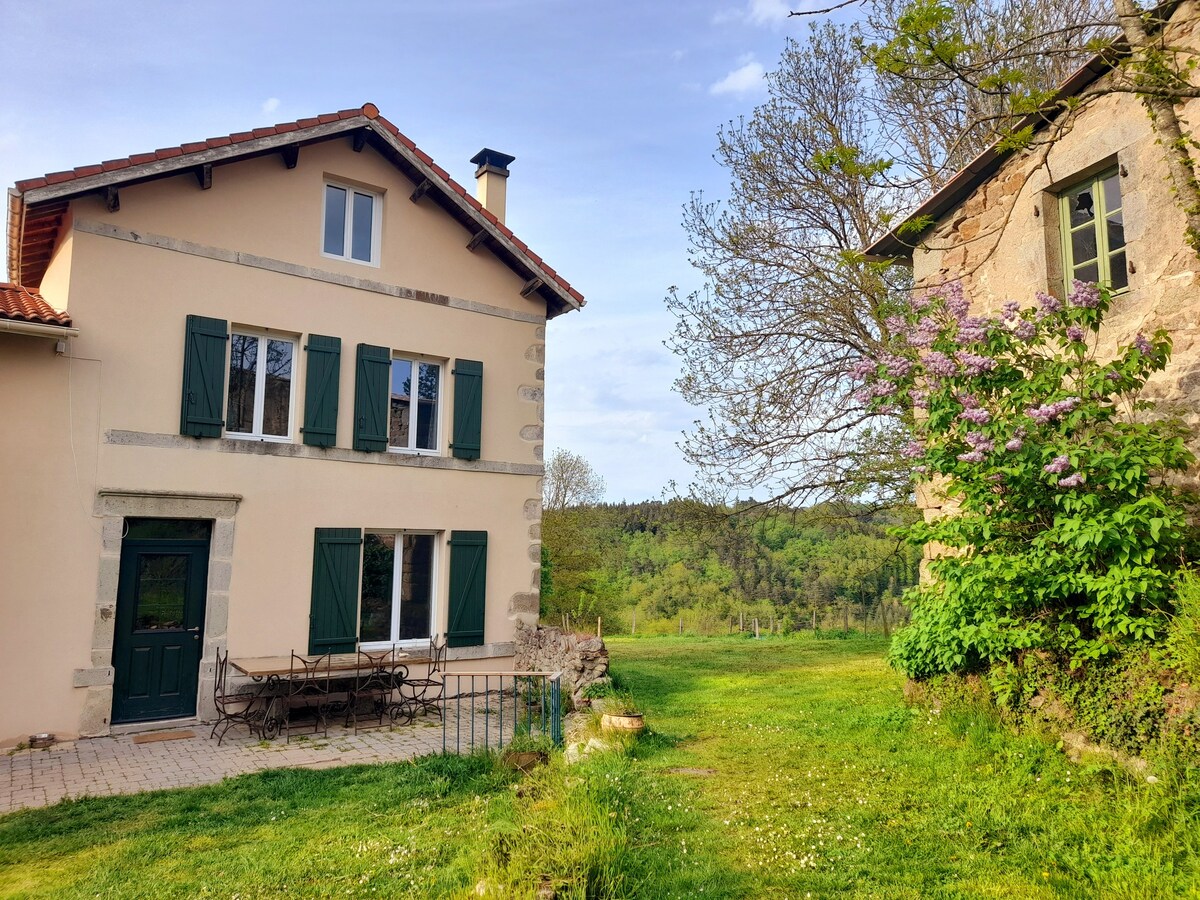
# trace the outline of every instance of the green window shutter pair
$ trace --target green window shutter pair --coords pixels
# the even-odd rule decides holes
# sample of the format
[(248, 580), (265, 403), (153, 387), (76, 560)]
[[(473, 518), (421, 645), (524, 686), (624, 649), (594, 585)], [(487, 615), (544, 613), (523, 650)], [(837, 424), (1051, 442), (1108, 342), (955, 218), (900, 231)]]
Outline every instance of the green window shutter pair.
[(449, 611), (448, 615), (447, 642), (448, 647), (478, 646), (484, 644), (484, 623), (486, 603), (486, 578), (488, 533), (484, 531), (451, 531), (450, 544)]
[[(226, 348), (230, 337), (227, 320), (189, 314), (186, 323), (180, 434), (198, 437), (221, 437), (224, 424), (224, 392), (227, 363)], [(341, 338), (310, 335), (307, 345), (307, 369), (304, 424), (302, 431), (304, 443), (316, 446), (331, 446), (335, 445), (340, 363)]]
[[(388, 348), (360, 343), (357, 347), (354, 449), (370, 452), (382, 452), (387, 449), (389, 438), (389, 410), (391, 363), (391, 352)], [(479, 459), (481, 451), (483, 363), (478, 361), (460, 359), (454, 362), (454, 401), (452, 451), (454, 458)]]
[(315, 532), (310, 620), (309, 654), (355, 652), (358, 640), (357, 617), (362, 530), (355, 528), (317, 528)]
[[(354, 652), (358, 638), (357, 617), (362, 530), (354, 528), (317, 528), (315, 532), (310, 620), (309, 654)], [(476, 646), (484, 644), (484, 622), (486, 605), (487, 531), (452, 531), (450, 542), (450, 566), (447, 644), (452, 647)]]

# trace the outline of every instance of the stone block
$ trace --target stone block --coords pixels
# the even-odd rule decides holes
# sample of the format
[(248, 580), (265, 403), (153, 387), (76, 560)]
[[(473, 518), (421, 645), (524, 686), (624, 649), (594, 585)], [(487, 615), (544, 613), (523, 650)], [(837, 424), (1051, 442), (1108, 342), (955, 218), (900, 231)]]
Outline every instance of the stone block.
[(73, 687), (89, 687), (113, 684), (115, 671), (112, 666), (99, 666), (90, 668), (76, 668), (73, 673)]

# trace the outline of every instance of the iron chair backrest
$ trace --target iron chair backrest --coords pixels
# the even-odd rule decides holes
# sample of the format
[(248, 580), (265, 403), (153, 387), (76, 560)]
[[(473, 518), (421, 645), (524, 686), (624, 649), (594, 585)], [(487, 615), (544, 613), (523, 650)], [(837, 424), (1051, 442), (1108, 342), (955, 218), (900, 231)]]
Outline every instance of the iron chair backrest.
[(439, 673), (444, 670), (447, 648), (446, 637), (435, 635), (430, 637), (429, 650), (429, 656), (431, 661), (429, 665), (429, 676), (432, 677), (435, 673)]
[(319, 657), (311, 658), (296, 654), (293, 649), (291, 656), (288, 690), (289, 696), (315, 696), (328, 695), (330, 691), (331, 661), (331, 654), (327, 653)]
[(229, 662), (229, 653), (227, 649), (223, 656), (219, 646), (216, 653), (216, 666), (214, 688), (214, 698), (218, 702), (226, 696), (226, 691)]

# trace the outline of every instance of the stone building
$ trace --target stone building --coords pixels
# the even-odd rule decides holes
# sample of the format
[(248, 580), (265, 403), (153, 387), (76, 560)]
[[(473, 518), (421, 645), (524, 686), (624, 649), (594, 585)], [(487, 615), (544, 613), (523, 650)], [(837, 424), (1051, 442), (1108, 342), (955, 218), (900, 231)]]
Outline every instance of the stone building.
[[(865, 253), (871, 258), (896, 260), (911, 267), (917, 288), (959, 280), (976, 313), (998, 314), (1007, 299), (1031, 305), (1038, 290), (1064, 298), (1073, 279), (1108, 283), (1115, 295), (1098, 351), (1102, 356), (1141, 333), (1165, 328), (1175, 341), (1171, 366), (1147, 386), (1147, 395), (1190, 426), (1200, 453), (1200, 286), (1197, 282), (1200, 260), (1184, 240), (1185, 216), (1175, 201), (1164, 156), (1143, 103), (1131, 92), (1101, 92), (1112, 80), (1112, 65), (1097, 55), (1061, 86), (1058, 99), (1101, 93), (1074, 111), (1051, 118), (1035, 114), (1019, 125), (1034, 128), (1034, 139), (1028, 149), (1013, 151), (997, 145), (988, 148)], [(1168, 43), (1200, 50), (1200, 6), (1192, 0), (1176, 6), (1165, 32)], [(1187, 128), (1195, 136), (1200, 119), (1200, 98), (1178, 107)], [(927, 491), (919, 500), (928, 511), (941, 503)]]

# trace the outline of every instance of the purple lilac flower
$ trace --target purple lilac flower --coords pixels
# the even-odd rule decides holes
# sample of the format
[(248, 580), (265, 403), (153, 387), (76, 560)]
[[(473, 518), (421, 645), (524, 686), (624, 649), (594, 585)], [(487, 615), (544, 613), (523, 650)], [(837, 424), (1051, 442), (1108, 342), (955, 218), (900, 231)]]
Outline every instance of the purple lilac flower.
[(941, 329), (939, 324), (932, 317), (924, 316), (917, 323), (906, 335), (909, 344), (916, 347), (926, 347), (931, 345), (937, 337)]
[(924, 474), (928, 472), (928, 467), (924, 465), (918, 465), (913, 468), (913, 471), (917, 473)]
[(1077, 325), (1070, 325), (1066, 330), (1066, 334), (1069, 340), (1073, 342), (1079, 342), (1083, 341), (1085, 332), (1083, 328)]
[(1084, 483), (1084, 479), (1081, 473), (1076, 472), (1064, 478), (1059, 479), (1057, 483), (1059, 487), (1078, 487)]
[(968, 408), (959, 414), (958, 418), (973, 424), (982, 425), (988, 424), (991, 420), (991, 415), (988, 410), (981, 408)]
[(924, 455), (925, 449), (922, 443), (918, 441), (910, 441), (901, 451), (901, 455), (907, 458), (917, 458)]
[(1021, 340), (1027, 343), (1031, 341), (1036, 337), (1037, 329), (1034, 323), (1026, 319), (1022, 319), (1016, 323), (1013, 329), (1014, 334)]
[(1003, 482), (1004, 478), (1003, 473), (997, 472), (989, 475), (987, 480), (994, 483), (999, 483)]
[(956, 455), (957, 460), (961, 462), (978, 463), (982, 462), (984, 459), (984, 453), (979, 450), (975, 450)]
[(970, 432), (965, 436), (964, 441), (974, 450), (985, 452), (992, 452), (995, 446), (994, 442), (981, 432)]
[(1044, 472), (1051, 474), (1061, 474), (1069, 468), (1069, 458), (1065, 455), (1061, 455), (1055, 457), (1051, 462), (1043, 467)]
[(985, 341), (987, 336), (987, 320), (976, 317), (969, 317), (962, 320), (959, 325), (955, 343), (962, 345)]
[(1020, 305), (1019, 301), (1013, 300), (1009, 300), (1004, 303), (1003, 308), (1003, 319), (1009, 320), (1019, 317)]
[(1144, 356), (1150, 354), (1153, 349), (1152, 345), (1144, 335), (1139, 332), (1133, 342), (1133, 347), (1139, 351)]
[(930, 305), (931, 300), (927, 293), (921, 292), (912, 294), (910, 298), (910, 305), (913, 310), (919, 311), (926, 309)]
[(918, 389), (909, 389), (909, 396), (913, 407), (920, 409), (929, 409), (929, 404), (928, 396), (925, 391)]
[(1006, 451), (1015, 452), (1021, 450), (1023, 446), (1023, 440), (1019, 437), (1015, 437), (1006, 442), (1005, 447)]
[(896, 389), (896, 385), (885, 379), (880, 379), (869, 387), (871, 397), (885, 397), (894, 393)]
[(873, 359), (863, 358), (857, 361), (851, 368), (850, 373), (855, 379), (862, 380), (869, 374), (874, 373), (877, 367), (877, 363)]
[(892, 315), (885, 318), (885, 326), (892, 335), (899, 334), (905, 331), (907, 327), (907, 321), (903, 316), (897, 315)]
[(892, 379), (901, 379), (908, 375), (912, 368), (913, 364), (911, 360), (907, 358), (891, 354), (881, 354), (880, 361), (886, 368), (887, 376)]
[(969, 301), (965, 298), (961, 282), (955, 281), (947, 284), (942, 287), (941, 295), (945, 301), (946, 310), (957, 320), (962, 321), (966, 316), (969, 309)]
[(931, 351), (925, 355), (923, 359), (924, 367), (927, 372), (936, 376), (948, 377), (956, 375), (958, 370), (956, 363), (946, 355), (938, 351)]
[(1081, 401), (1076, 397), (1069, 397), (1054, 403), (1042, 405), (1038, 407), (1027, 409), (1026, 414), (1040, 424), (1045, 424), (1075, 409)]
[(1076, 279), (1072, 285), (1072, 290), (1068, 298), (1072, 305), (1080, 307), (1093, 308), (1099, 305), (1100, 299), (1100, 289), (1097, 283), (1086, 283)]
[(965, 374), (971, 377), (976, 377), (984, 372), (993, 370), (998, 365), (994, 358), (958, 350), (954, 356), (963, 367)]
[(1121, 380), (1121, 376), (1118, 372), (1114, 371), (1108, 371), (1105, 376), (1106, 380), (1116, 382)]
[(1035, 294), (1042, 314), (1047, 315), (1057, 314), (1063, 308), (1061, 303), (1055, 296), (1040, 291)]

